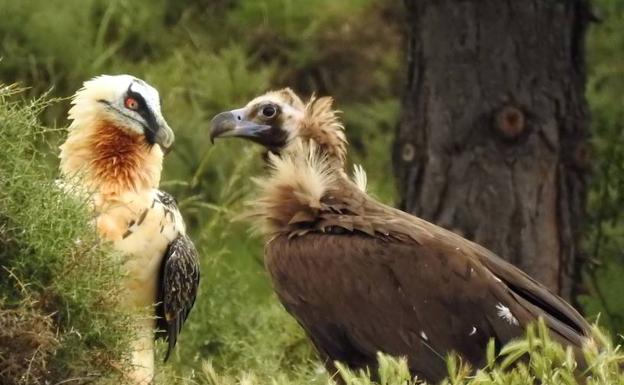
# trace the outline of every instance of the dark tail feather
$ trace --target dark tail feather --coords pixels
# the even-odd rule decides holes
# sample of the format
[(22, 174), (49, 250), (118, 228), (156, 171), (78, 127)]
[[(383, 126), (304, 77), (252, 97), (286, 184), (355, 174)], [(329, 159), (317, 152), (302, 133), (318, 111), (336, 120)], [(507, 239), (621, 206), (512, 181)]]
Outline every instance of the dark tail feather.
[(177, 342), (177, 336), (179, 331), (178, 324), (179, 322), (176, 320), (177, 321), (172, 323), (167, 326), (167, 341), (168, 345), (166, 353), (163, 362), (167, 362), (167, 361)]

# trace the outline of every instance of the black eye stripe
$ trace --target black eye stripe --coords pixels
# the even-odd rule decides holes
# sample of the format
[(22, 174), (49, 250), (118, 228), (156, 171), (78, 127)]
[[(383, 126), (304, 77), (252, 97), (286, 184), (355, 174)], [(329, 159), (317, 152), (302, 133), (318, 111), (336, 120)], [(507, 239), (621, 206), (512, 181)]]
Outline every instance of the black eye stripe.
[(129, 88), (127, 92), (127, 97), (130, 97), (136, 100), (138, 104), (136, 111), (139, 115), (145, 119), (149, 126), (152, 126), (151, 122), (155, 122), (155, 118), (152, 111), (149, 108), (144, 98), (140, 93), (133, 91)]
[(136, 100), (138, 104), (136, 111), (145, 121), (146, 125), (144, 125), (145, 130), (145, 134), (147, 141), (151, 144), (155, 144), (155, 135), (159, 128), (156, 118), (152, 110), (148, 106), (143, 96), (139, 93), (134, 91), (129, 87), (127, 91), (127, 97), (130, 97)]
[(133, 91), (129, 88), (127, 92), (127, 97), (130, 97), (136, 100), (138, 104), (137, 112), (141, 113), (142, 110), (147, 110), (147, 104), (145, 100), (141, 94)]

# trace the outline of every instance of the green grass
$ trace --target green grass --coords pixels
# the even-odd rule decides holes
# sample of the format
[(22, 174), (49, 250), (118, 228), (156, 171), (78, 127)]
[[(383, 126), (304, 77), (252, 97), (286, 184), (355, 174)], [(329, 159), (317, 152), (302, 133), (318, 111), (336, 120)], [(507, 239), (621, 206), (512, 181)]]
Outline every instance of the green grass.
[[(442, 385), (529, 385), (533, 384), (568, 385), (590, 384), (595, 385), (624, 385), (624, 358), (619, 345), (614, 345), (613, 341), (596, 326), (593, 330), (593, 339), (583, 347), (581, 354), (584, 364), (579, 364), (571, 348), (564, 348), (550, 338), (546, 324), (541, 320), (536, 324), (530, 325), (524, 337), (509, 343), (496, 354), (493, 340), (488, 345), (486, 366), (475, 371), (463, 363), (458, 356), (451, 354), (447, 357), (448, 377), (441, 382)], [(377, 381), (372, 381), (370, 371), (353, 371), (338, 362), (339, 378), (347, 385), (418, 385), (426, 383), (411, 376), (405, 359), (392, 357), (379, 352), (376, 375)], [(289, 378), (280, 372), (267, 378), (250, 371), (235, 376), (219, 373), (210, 361), (203, 363), (192, 383), (207, 385), (271, 385), (310, 384), (314, 383), (332, 385), (336, 382), (328, 378)]]

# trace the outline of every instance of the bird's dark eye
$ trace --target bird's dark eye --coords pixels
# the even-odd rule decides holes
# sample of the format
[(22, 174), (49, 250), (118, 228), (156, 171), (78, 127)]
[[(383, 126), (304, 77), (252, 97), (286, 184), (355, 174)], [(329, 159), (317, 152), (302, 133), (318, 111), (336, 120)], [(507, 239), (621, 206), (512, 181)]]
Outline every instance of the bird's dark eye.
[(139, 102), (135, 99), (131, 97), (127, 97), (124, 102), (125, 107), (131, 110), (133, 110), (135, 111), (139, 109)]
[(266, 105), (268, 106), (263, 107), (262, 111), (262, 115), (266, 118), (270, 118), (274, 117), (277, 111), (277, 110), (274, 106), (270, 105)]

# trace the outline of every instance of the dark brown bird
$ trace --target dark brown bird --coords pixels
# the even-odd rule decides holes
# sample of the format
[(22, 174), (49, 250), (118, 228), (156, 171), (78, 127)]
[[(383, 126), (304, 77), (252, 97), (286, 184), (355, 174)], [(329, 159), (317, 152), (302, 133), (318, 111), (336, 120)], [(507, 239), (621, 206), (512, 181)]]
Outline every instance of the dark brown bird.
[(340, 361), (352, 368), (368, 367), (375, 373), (377, 351), (407, 357), (411, 373), (432, 383), (446, 377), (445, 355), (454, 350), (475, 368), (484, 365), (487, 342), (493, 338), (498, 346), (522, 335), (527, 324), (542, 317), (556, 340), (577, 349), (589, 338), (590, 326), (574, 308), (523, 272), (485, 248), (431, 223), (378, 202), (366, 194), (364, 173), (358, 172), (353, 182), (344, 171), (347, 144), (342, 126), (333, 110), (331, 98), (313, 98), (305, 105), (289, 88), (258, 97), (241, 109), (221, 113), (214, 118), (211, 137), (243, 137), (263, 145), (268, 149), (269, 175), (258, 180), (260, 196), (252, 205), (253, 212), (268, 240), (265, 247), (265, 263), (278, 296), (285, 307), (305, 329), (331, 373), (335, 372), (333, 361)]

